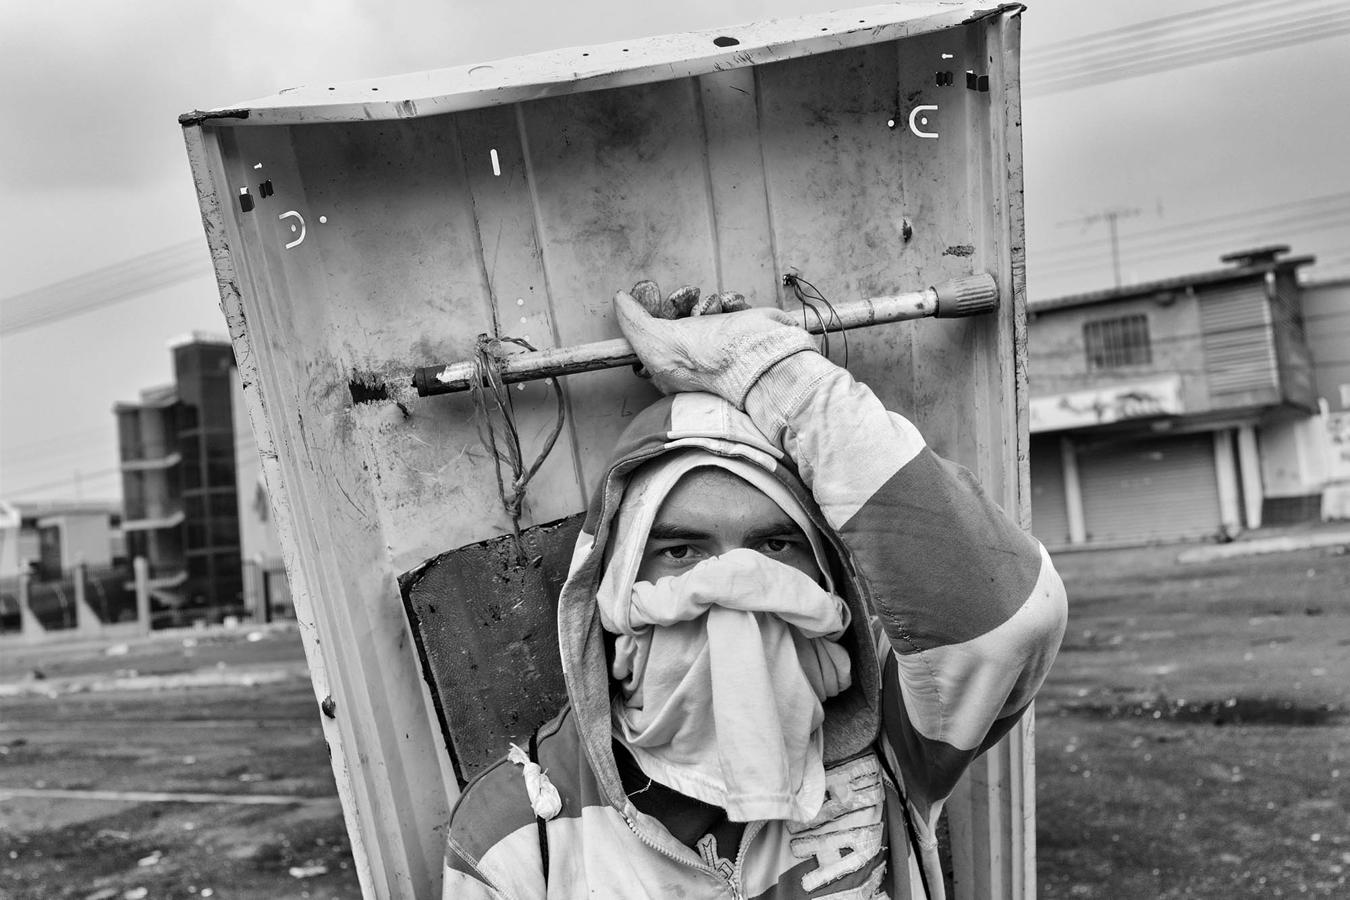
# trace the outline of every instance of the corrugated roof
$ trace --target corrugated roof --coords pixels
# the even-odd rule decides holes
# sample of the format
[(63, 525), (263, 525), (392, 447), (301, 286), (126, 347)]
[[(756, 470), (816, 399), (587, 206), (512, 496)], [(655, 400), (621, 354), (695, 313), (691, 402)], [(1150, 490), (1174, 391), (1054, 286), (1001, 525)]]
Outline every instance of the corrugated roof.
[(1052, 310), (1104, 303), (1253, 277), (1264, 277), (1267, 272), (1296, 268), (1316, 261), (1313, 255), (1281, 258), (1243, 266), (1229, 266), (1225, 268), (1090, 292), (1068, 295), (1050, 299), (1028, 301), (1028, 312), (1040, 313)]

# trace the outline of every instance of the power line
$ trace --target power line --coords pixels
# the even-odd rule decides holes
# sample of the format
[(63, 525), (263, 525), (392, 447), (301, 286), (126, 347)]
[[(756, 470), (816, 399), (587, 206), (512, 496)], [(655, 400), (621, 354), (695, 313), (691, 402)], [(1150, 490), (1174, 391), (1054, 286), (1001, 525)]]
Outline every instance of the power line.
[[(1116, 64), (1126, 59), (1171, 53), (1184, 48), (1194, 48), (1259, 33), (1269, 34), (1278, 29), (1298, 28), (1339, 18), (1340, 5), (1323, 1), (1299, 12), (1293, 4), (1279, 3), (1273, 11), (1262, 13), (1253, 21), (1241, 21), (1246, 14), (1226, 14), (1223, 21), (1192, 30), (1185, 27), (1174, 27), (1169, 24), (1170, 17), (1148, 20), (1129, 26), (1096, 32), (1028, 50), (1024, 71), (1053, 68), (1057, 70), (1103, 64)], [(1212, 6), (1209, 10), (1224, 10)]]
[[(1238, 243), (1243, 240), (1270, 241), (1272, 233), (1296, 234), (1313, 230), (1323, 233), (1332, 226), (1341, 225), (1350, 212), (1350, 201), (1343, 206), (1274, 215), (1258, 216), (1248, 220), (1241, 212), (1211, 219), (1211, 226), (1201, 228), (1201, 219), (1124, 235), (1121, 239), (1122, 249), (1136, 255), (1147, 254), (1153, 257), (1196, 251), (1209, 245)], [(1046, 261), (1050, 269), (1072, 269), (1095, 263), (1098, 254), (1091, 244), (1081, 243), (1047, 250), (1028, 250), (1031, 257)]]
[(0, 300), (0, 335), (11, 334), (119, 302), (211, 272), (209, 258), (200, 240), (183, 242), (42, 287)]
[[(1227, 226), (1236, 219), (1263, 221), (1272, 213), (1283, 210), (1277, 217), (1281, 219), (1298, 215), (1299, 210), (1324, 206), (1328, 204), (1343, 205), (1350, 209), (1350, 191), (1336, 193), (1225, 212), (1214, 215), (1185, 220), (1165, 225), (1151, 226), (1146, 234), (1128, 234), (1121, 236), (1122, 243), (1166, 233), (1179, 232), (1194, 234), (1199, 226), (1214, 223)], [(1095, 240), (1062, 245), (1041, 253), (1064, 253), (1080, 248), (1100, 248), (1100, 242)]]
[[(1029, 52), (1024, 67), (1024, 86), (1031, 92), (1052, 93), (1321, 39), (1350, 31), (1350, 15), (1339, 7), (1277, 0), (1234, 0), (1209, 7), (1160, 17), (1040, 45)], [(210, 272), (199, 241), (195, 239), (0, 301), (0, 334), (8, 334), (57, 321)], [(1065, 54), (1074, 55), (1066, 67), (1062, 60)], [(1219, 17), (1230, 21), (1205, 24)]]
[(1269, 51), (1336, 36), (1350, 32), (1350, 19), (1333, 15), (1330, 20), (1306, 23), (1298, 27), (1270, 30), (1257, 30), (1225, 43), (1215, 44), (1205, 41), (1199, 51), (1181, 48), (1139, 59), (1128, 65), (1104, 65), (1091, 71), (1063, 76), (1029, 77), (1023, 85), (1029, 95), (1041, 95), (1093, 86), (1129, 78)]
[[(1225, 248), (1230, 249), (1239, 244), (1251, 245), (1270, 238), (1271, 231), (1254, 228), (1240, 233), (1246, 238), (1229, 236), (1199, 237), (1187, 243), (1133, 249), (1129, 256), (1128, 264), (1134, 268), (1145, 267), (1151, 271), (1157, 271), (1159, 262), (1179, 257), (1211, 255)], [(1104, 253), (1061, 260), (1044, 260), (1032, 250), (1028, 255), (1028, 266), (1038, 275), (1057, 276), (1099, 269), (1106, 266)], [(1278, 233), (1281, 241), (1299, 244), (1299, 255), (1312, 255), (1321, 272), (1333, 261), (1320, 256), (1317, 248), (1323, 244), (1306, 240), (1295, 240), (1294, 236), (1315, 232), (1319, 234), (1332, 225), (1350, 225), (1350, 212), (1333, 221), (1316, 221), (1279, 229)], [(1330, 251), (1339, 248), (1335, 245), (1326, 248)], [(1188, 271), (1193, 271), (1195, 267), (1187, 266)]]
[(1107, 222), (1114, 283), (1115, 288), (1121, 286), (1118, 228), (1118, 223), (1121, 218), (1129, 218), (1140, 214), (1141, 210), (1134, 208), (1125, 208), (1115, 207), (1082, 218), (1077, 220), (1085, 225), (1090, 225), (1102, 221)]
[(91, 459), (96, 455), (104, 458), (109, 450), (116, 450), (115, 446), (92, 446), (86, 445), (59, 448), (47, 451), (30, 451), (23, 453), (6, 452), (3, 457), (7, 471), (10, 467), (31, 469), (39, 467), (57, 465), (56, 461), (65, 458), (84, 456)]
[(1040, 55), (1056, 48), (1075, 50), (1094, 43), (1113, 43), (1120, 37), (1132, 38), (1152, 31), (1169, 30), (1179, 23), (1221, 16), (1234, 17), (1242, 15), (1235, 10), (1254, 7), (1273, 6), (1285, 9), (1299, 4), (1290, 0), (1235, 0), (1213, 6), (1169, 15), (1045, 43), (1027, 47), (1029, 54)]
[(82, 485), (87, 481), (101, 481), (121, 473), (120, 467), (98, 470), (91, 472), (80, 472), (78, 478), (70, 477), (55, 481), (26, 487), (18, 490), (8, 490), (0, 491), (0, 496), (10, 498), (58, 487), (73, 486), (77, 483)]
[[(1224, 15), (1221, 21), (1201, 25), (1176, 27), (1165, 17), (1140, 21), (1127, 26), (1093, 32), (1039, 46), (1028, 47), (1023, 66), (1023, 72), (1088, 65), (1113, 64), (1124, 58), (1174, 53), (1179, 49), (1263, 33), (1268, 35), (1277, 30), (1298, 28), (1336, 18), (1342, 10), (1340, 3), (1315, 0), (1312, 4), (1277, 3), (1273, 10)], [(1223, 11), (1225, 7), (1212, 7), (1208, 9)]]
[(61, 442), (68, 441), (74, 438), (105, 433), (111, 430), (115, 431), (116, 423), (110, 422), (105, 424), (50, 436), (39, 440), (9, 445), (6, 449), (11, 451), (24, 449)]
[[(1190, 236), (1181, 244), (1175, 239), (1148, 240), (1149, 235), (1135, 235), (1136, 240), (1122, 248), (1135, 256), (1146, 256), (1149, 260), (1202, 252), (1209, 247), (1255, 241), (1268, 240), (1272, 232), (1278, 232), (1283, 240), (1287, 240), (1289, 235), (1315, 231), (1322, 233), (1332, 225), (1350, 225), (1350, 208), (1310, 215), (1298, 220), (1280, 224), (1266, 223), (1246, 224)], [(1098, 256), (1090, 251), (1076, 251), (1074, 257), (1053, 259), (1054, 254), (1028, 250), (1028, 257), (1034, 263), (1044, 255), (1051, 257), (1040, 270), (1052, 272), (1062, 272), (1094, 267), (1100, 264)], [(1120, 242), (1126, 245), (1126, 238)]]

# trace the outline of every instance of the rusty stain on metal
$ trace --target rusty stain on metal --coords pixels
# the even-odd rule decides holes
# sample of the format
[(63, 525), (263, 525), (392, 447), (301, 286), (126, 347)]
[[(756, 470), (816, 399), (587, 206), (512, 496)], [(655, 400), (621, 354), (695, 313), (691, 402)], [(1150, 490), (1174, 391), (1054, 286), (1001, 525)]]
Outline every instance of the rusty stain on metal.
[(195, 110), (182, 114), (177, 118), (181, 126), (189, 126), (200, 125), (210, 120), (223, 119), (247, 119), (250, 115), (250, 109), (222, 109), (210, 111)]

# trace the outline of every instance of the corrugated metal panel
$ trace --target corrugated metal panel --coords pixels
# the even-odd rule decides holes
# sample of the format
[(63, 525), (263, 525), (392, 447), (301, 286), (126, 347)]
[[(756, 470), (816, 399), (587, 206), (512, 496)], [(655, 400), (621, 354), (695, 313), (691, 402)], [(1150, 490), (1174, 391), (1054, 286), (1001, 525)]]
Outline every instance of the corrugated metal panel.
[(1220, 529), (1221, 521), (1212, 434), (1198, 434), (1111, 444), (1079, 451), (1078, 462), (1088, 542), (1133, 540), (1154, 541), (1213, 535)]
[(1045, 544), (1053, 547), (1069, 543), (1069, 531), (1059, 434), (1048, 437), (1032, 437), (1030, 448), (1030, 484), (1032, 495), (1032, 533)]
[(1205, 365), (1212, 400), (1219, 406), (1232, 395), (1265, 390), (1278, 390), (1278, 374), (1271, 315), (1264, 288), (1261, 283), (1245, 283), (1202, 292), (1199, 296)]

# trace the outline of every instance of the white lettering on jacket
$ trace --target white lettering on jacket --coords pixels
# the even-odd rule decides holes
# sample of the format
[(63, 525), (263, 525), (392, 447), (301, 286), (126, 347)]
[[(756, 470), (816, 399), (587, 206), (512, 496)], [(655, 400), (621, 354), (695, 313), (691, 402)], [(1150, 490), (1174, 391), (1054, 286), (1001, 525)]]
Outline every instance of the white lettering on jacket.
[[(817, 867), (802, 877), (802, 889), (810, 893), (845, 876), (859, 871), (883, 852), (883, 826), (884, 794), (879, 763), (874, 754), (865, 756), (826, 770), (826, 798), (819, 814), (807, 823), (789, 823), (791, 853), (798, 859), (814, 858)], [(869, 881), (867, 893), (847, 892), (838, 896), (870, 896), (880, 882), (879, 872), (885, 872), (883, 862)]]

